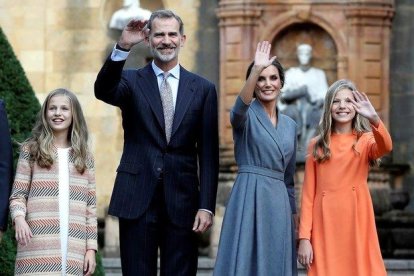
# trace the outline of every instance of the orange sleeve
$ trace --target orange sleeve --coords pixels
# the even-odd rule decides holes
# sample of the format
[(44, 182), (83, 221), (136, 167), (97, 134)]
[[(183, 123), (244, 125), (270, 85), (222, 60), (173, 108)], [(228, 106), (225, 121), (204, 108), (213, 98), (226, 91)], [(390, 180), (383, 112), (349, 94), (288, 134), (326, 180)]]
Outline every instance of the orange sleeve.
[(373, 137), (370, 138), (368, 142), (369, 151), (369, 158), (372, 159), (376, 159), (388, 153), (392, 150), (392, 142), (391, 137), (385, 126), (381, 120), (378, 126), (378, 127), (371, 125)]
[(316, 162), (312, 154), (312, 149), (314, 145), (314, 142), (310, 142), (308, 149), (308, 152), (305, 165), (305, 171), (302, 191), (301, 208), (300, 214), (299, 235), (299, 239), (309, 239), (310, 241), (311, 236), (313, 220), (313, 208), (316, 189)]

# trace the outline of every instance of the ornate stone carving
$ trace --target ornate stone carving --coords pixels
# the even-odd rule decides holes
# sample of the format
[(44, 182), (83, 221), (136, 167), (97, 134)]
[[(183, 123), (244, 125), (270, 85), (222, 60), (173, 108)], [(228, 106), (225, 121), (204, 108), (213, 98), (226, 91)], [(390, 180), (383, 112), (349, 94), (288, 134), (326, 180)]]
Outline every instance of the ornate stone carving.
[(303, 162), (305, 159), (306, 148), (311, 138), (315, 136), (317, 127), (321, 116), (325, 96), (328, 86), (326, 76), (323, 70), (310, 66), (310, 61), (312, 57), (312, 47), (308, 44), (300, 44), (297, 48), (297, 55), (299, 62), (299, 66), (288, 69), (285, 74), (285, 83), (280, 98), (280, 102), (279, 106), (283, 113), (294, 119), (297, 124), (298, 145), (297, 160)]
[(124, 0), (123, 3), (123, 7), (115, 12), (112, 16), (109, 25), (110, 28), (119, 30), (123, 30), (123, 29), (131, 19), (135, 18), (138, 19), (149, 19), (150, 15), (151, 15), (151, 11), (144, 9), (143, 10), (140, 6), (140, 0)]

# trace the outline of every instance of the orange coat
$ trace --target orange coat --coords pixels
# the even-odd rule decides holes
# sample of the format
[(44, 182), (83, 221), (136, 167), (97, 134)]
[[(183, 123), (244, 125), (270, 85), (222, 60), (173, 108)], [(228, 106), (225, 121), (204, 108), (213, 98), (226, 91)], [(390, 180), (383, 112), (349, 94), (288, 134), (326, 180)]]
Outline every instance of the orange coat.
[(367, 182), (369, 167), (369, 160), (378, 158), (391, 151), (392, 147), (391, 137), (381, 121), (377, 129), (372, 126), (372, 132), (364, 133), (356, 143), (357, 137), (355, 133), (343, 134), (332, 134), (330, 143), (331, 157), (328, 161), (317, 163), (311, 154), (315, 140), (310, 142), (305, 168), (305, 175), (302, 196), (299, 239), (310, 239), (313, 248), (314, 260), (307, 275), (330, 276), (376, 276), (387, 275), (382, 258), (376, 231), (374, 212)]

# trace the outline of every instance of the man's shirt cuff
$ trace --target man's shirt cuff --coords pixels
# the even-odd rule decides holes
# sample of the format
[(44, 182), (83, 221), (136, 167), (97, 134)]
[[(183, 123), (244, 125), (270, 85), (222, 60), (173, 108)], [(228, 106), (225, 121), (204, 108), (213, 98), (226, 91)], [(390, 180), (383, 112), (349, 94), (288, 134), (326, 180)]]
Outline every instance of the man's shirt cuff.
[(213, 212), (209, 211), (211, 210), (203, 209), (199, 209), (200, 212), (200, 210), (203, 211), (207, 212), (212, 216), (214, 216)]
[(131, 51), (124, 51), (116, 48), (116, 45), (115, 45), (111, 54), (111, 60), (114, 61), (122, 61), (126, 60), (130, 52)]

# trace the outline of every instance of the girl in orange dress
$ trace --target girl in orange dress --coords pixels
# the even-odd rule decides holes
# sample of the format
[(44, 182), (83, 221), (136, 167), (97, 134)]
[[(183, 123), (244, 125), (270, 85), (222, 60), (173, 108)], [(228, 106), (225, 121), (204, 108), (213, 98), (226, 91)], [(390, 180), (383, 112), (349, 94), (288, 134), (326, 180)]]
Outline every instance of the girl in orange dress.
[(308, 154), (305, 167), (305, 176), (302, 196), (299, 238), (298, 261), (308, 269), (308, 275), (329, 276), (375, 276), (387, 275), (382, 258), (378, 240), (372, 203), (367, 182), (369, 166), (378, 162), (380, 157), (390, 152), (392, 148), (392, 139), (366, 95), (357, 91), (353, 83), (347, 80), (339, 80), (329, 87), (325, 99), (323, 115), (320, 123), (318, 136), (311, 141), (308, 148)]

